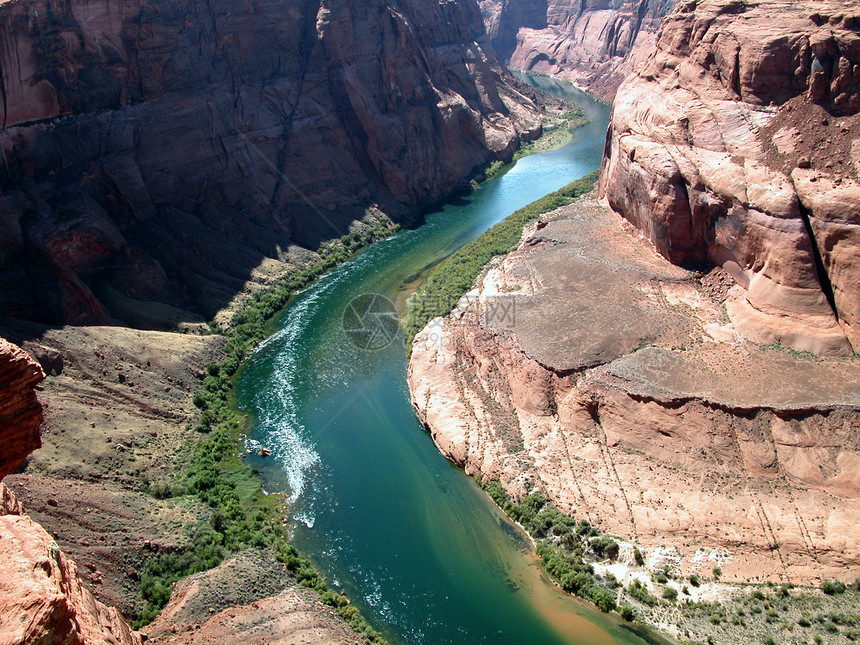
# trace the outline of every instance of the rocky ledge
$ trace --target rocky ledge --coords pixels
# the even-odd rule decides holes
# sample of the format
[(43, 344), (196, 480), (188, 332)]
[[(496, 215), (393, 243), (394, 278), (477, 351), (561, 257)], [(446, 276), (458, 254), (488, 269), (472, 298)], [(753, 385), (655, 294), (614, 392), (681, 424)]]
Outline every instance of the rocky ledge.
[(642, 242), (631, 225), (592, 199), (583, 199), (546, 217), (527, 234), (518, 249), (490, 269), (451, 317), (433, 320), (415, 339), (408, 372), (413, 404), (442, 452), (469, 472), (499, 480), (515, 497), (538, 488), (561, 509), (652, 550), (676, 550), (681, 572), (706, 571), (720, 562), (727, 580), (811, 582), (819, 577), (854, 579), (860, 566), (860, 545), (855, 527), (860, 523), (860, 446), (856, 432), (860, 419), (860, 370), (856, 359), (823, 358), (773, 345), (758, 345), (743, 339), (722, 308), (734, 280), (721, 267), (703, 274), (677, 267)]
[(834, 356), (850, 356), (860, 349), (860, 113), (860, 15), (855, 4), (841, 2), (740, 2), (733, 0), (699, 0), (681, 2), (662, 24), (656, 48), (645, 66), (626, 80), (617, 93), (599, 187), (609, 205), (637, 227), (665, 257), (677, 264), (714, 263), (724, 268), (738, 284), (725, 304), (739, 332), (759, 342), (779, 342), (794, 348)]
[(42, 408), (36, 396), (35, 387), (46, 377), (40, 366), (29, 354), (19, 347), (0, 337), (0, 428), (3, 450), (0, 454), (0, 479), (12, 472), (23, 462), (30, 453), (41, 445), (40, 436), (40, 426), (42, 419)]

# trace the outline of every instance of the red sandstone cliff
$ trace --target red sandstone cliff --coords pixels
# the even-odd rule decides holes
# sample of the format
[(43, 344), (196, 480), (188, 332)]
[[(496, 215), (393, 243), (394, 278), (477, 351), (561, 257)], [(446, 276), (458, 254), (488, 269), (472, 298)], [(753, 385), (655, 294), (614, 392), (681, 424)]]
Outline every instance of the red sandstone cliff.
[(620, 2), (604, 0), (480, 0), (481, 11), (489, 34), (500, 58), (510, 66), (519, 70), (546, 73), (575, 82), (604, 99), (611, 100), (623, 79), (646, 58), (652, 47), (660, 20), (674, 4), (674, 0), (627, 0)]
[(515, 497), (539, 489), (561, 509), (639, 545), (646, 557), (671, 551), (673, 564), (681, 573), (708, 573), (719, 562), (728, 580), (763, 583), (766, 579), (810, 583), (835, 576), (850, 582), (860, 573), (860, 436), (860, 360), (826, 359), (744, 341), (725, 318), (722, 306), (731, 278), (719, 268), (704, 276), (675, 266), (644, 244), (626, 222), (595, 201), (584, 199), (545, 217), (516, 250), (487, 272), (465, 305), (448, 317), (432, 321), (414, 340), (408, 375), (413, 404), (444, 455), (467, 470), (499, 481)]
[(599, 187), (611, 207), (635, 225), (665, 257), (678, 264), (712, 262), (724, 267), (739, 284), (726, 306), (741, 333), (759, 342), (778, 341), (798, 349), (833, 355), (851, 355), (860, 348), (860, 103), (860, 15), (854, 2), (766, 2), (751, 4), (727, 0), (683, 1), (663, 23), (655, 50), (645, 66), (622, 85), (617, 94)]
[[(341, 3), (334, 5), (296, 0), (225, 2), (221, 0), (136, 0), (118, 3), (111, 0), (12, 0), (0, 5), (0, 152), (0, 283), (0, 314), (44, 322), (107, 323), (116, 318), (136, 325), (210, 319), (242, 286), (252, 271), (270, 258), (282, 259), (295, 244), (314, 248), (323, 240), (341, 236), (373, 206), (400, 220), (412, 219), (416, 205), (440, 199), (467, 182), (470, 174), (488, 161), (511, 158), (520, 135), (533, 136), (539, 129), (539, 112), (528, 93), (500, 68), (490, 50), (475, 0)], [(147, 305), (152, 319), (140, 323), (129, 313)]]
[(23, 462), (30, 453), (41, 445), (39, 431), (42, 415), (42, 409), (35, 393), (35, 386), (45, 378), (42, 368), (22, 349), (0, 338), (0, 439), (2, 446), (0, 453), (0, 479), (12, 472)]
[(37, 643), (62, 643), (66, 645), (141, 645), (141, 637), (132, 630), (116, 609), (102, 604), (83, 586), (75, 563), (66, 558), (50, 535), (39, 525), (22, 512), (9, 491), (0, 482), (0, 496), (5, 502), (0, 509), (0, 566), (3, 572), (0, 585), (0, 642), (10, 645), (27, 645)]
[[(65, 557), (49, 534), (26, 515), (14, 495), (0, 482), (0, 633), (0, 642), (10, 645), (41, 643), (139, 645), (141, 641), (115, 609), (98, 602), (82, 585), (76, 565)], [(30, 452), (40, 446), (39, 427), (42, 417), (42, 409), (35, 395), (35, 386), (45, 377), (41, 367), (20, 348), (0, 338), (0, 469), (0, 478), (12, 472)]]

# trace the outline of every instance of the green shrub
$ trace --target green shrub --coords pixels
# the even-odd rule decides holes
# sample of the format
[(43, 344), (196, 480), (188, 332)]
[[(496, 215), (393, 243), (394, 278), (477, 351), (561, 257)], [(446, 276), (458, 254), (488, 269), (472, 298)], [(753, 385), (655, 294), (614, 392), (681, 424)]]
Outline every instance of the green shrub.
[(649, 606), (653, 606), (657, 603), (657, 599), (649, 593), (648, 589), (637, 579), (631, 582), (627, 589), (628, 594), (640, 602)]
[(627, 604), (623, 604), (618, 607), (618, 612), (621, 617), (626, 621), (631, 621), (635, 619), (635, 612), (631, 606)]
[(616, 603), (615, 596), (609, 591), (600, 587), (592, 587), (591, 596), (590, 598), (594, 603), (602, 612), (607, 613), (616, 609)]
[(593, 551), (600, 557), (604, 557), (611, 560), (615, 560), (617, 558), (619, 551), (619, 546), (616, 541), (606, 536), (602, 536), (595, 539), (591, 540), (590, 545)]
[(701, 583), (699, 577), (695, 574), (691, 574), (688, 578), (688, 579), (690, 583), (693, 587), (699, 587)]
[(841, 594), (846, 591), (846, 585), (840, 581), (825, 581), (821, 583), (820, 587), (823, 592), (828, 595)]
[(678, 594), (677, 590), (671, 587), (665, 587), (662, 593), (662, 597), (667, 600), (672, 601), (677, 600)]

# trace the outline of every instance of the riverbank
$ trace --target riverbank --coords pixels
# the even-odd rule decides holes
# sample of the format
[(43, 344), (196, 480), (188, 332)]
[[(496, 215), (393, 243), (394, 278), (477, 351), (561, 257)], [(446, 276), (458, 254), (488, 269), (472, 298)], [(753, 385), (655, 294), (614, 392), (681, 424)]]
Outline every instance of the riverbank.
[[(343, 625), (349, 624), (362, 641), (384, 643), (342, 595), (330, 593), (309, 563), (287, 544), (282, 495), (265, 495), (253, 470), (240, 463), (238, 449), (243, 420), (226, 406), (231, 378), (248, 351), (267, 334), (267, 321), (285, 305), (291, 294), (376, 241), (397, 231), (388, 219), (373, 212), (348, 235), (282, 266), (263, 283), (252, 281), (208, 329), (184, 328), (181, 333), (137, 330), (120, 327), (68, 327), (56, 330), (10, 320), (3, 321), (3, 334), (54, 361), (40, 398), (46, 410), (42, 448), (31, 456), (25, 473), (6, 478), (32, 516), (56, 536), (62, 549), (76, 560), (97, 597), (131, 618), (136, 628), (145, 627), (167, 603), (178, 579), (225, 563), (241, 580), (254, 581), (253, 571), (241, 571), (247, 549), (264, 549), (270, 563), (265, 583), (237, 595), (237, 605), (264, 600), (263, 588), (274, 593), (299, 585), (313, 589), (320, 600), (308, 604), (306, 596), (288, 593), (280, 604), (278, 619), (283, 635), (301, 632), (312, 615), (319, 642), (343, 642)], [(178, 626), (165, 619), (144, 631), (151, 637), (199, 628), (217, 604)], [(195, 593), (213, 583), (211, 576), (194, 584)], [(218, 595), (227, 587), (221, 579)]]
[[(321, 612), (337, 611), (362, 632), (375, 636), (341, 594), (328, 593), (318, 574), (285, 543), (283, 496), (264, 495), (252, 468), (244, 466), (235, 453), (244, 421), (227, 406), (233, 375), (250, 348), (271, 332), (268, 321), (285, 305), (291, 295), (375, 241), (391, 235), (396, 229), (380, 211), (371, 208), (345, 237), (325, 244), (319, 253), (290, 247), (281, 259), (263, 263), (209, 325), (176, 319), (178, 333), (143, 331), (119, 327), (49, 329), (5, 320), (3, 333), (22, 343), (43, 344), (60, 359), (41, 396), (47, 408), (44, 448), (32, 456), (26, 473), (9, 479), (36, 519), (58, 537), (62, 548), (79, 562), (99, 598), (133, 618), (138, 627), (148, 622), (169, 599), (174, 583), (185, 575), (208, 569), (222, 561), (231, 562), (248, 546), (280, 551), (283, 587), (293, 585), (297, 579), (320, 592), (329, 607)], [(166, 318), (164, 310), (139, 310), (141, 318)], [(244, 596), (240, 599), (255, 603), (260, 597)], [(155, 638), (157, 625), (146, 630)]]
[[(700, 275), (672, 266), (632, 235), (628, 225), (587, 196), (539, 219), (514, 253), (469, 273), (480, 278), (464, 281), (445, 295), (454, 312), (438, 314), (414, 339), (409, 378), (413, 403), (440, 450), (469, 474), (480, 473), (514, 498), (514, 511), (538, 492), (578, 521), (560, 519), (564, 535), (556, 532), (553, 522), (539, 524), (553, 550), (584, 520), (618, 544), (618, 557), (600, 561), (589, 545), (541, 553), (545, 566), (561, 586), (606, 607), (628, 605), (642, 622), (677, 639), (731, 643), (743, 631), (789, 642), (801, 632), (829, 642), (855, 637), (854, 626), (860, 618), (856, 593), (826, 594), (810, 586), (817, 579), (850, 578), (856, 564), (851, 532), (857, 505), (838, 488), (804, 487), (761, 473), (767, 455), (745, 428), (744, 418), (767, 424), (779, 435), (783, 423), (824, 445), (852, 445), (841, 434), (857, 415), (857, 361), (822, 359), (740, 341), (720, 307), (730, 286), (718, 270)], [(797, 463), (780, 447), (773, 449), (786, 479), (797, 476)], [(775, 593), (739, 582), (769, 582), (788, 582), (807, 584)], [(804, 532), (802, 548), (793, 532), (792, 518)], [(739, 455), (732, 449), (731, 434), (745, 447)], [(783, 386), (778, 394), (767, 386), (776, 377)], [(613, 603), (600, 591), (614, 589)], [(634, 563), (635, 548), (642, 554), (642, 563)], [(712, 580), (716, 568), (725, 582)], [(709, 377), (689, 372), (705, 368)]]

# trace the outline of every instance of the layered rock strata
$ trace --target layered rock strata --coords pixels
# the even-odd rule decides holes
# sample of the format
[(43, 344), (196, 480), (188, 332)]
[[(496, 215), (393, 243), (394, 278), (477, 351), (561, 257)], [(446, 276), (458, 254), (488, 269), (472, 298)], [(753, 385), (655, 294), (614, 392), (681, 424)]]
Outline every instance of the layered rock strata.
[(635, 225), (665, 257), (677, 264), (713, 263), (723, 267), (740, 285), (726, 306), (739, 331), (758, 342), (778, 342), (820, 354), (851, 356), (860, 346), (860, 140), (860, 15), (852, 4), (841, 2), (782, 2), (775, 0), (753, 4), (724, 0), (682, 1), (663, 23), (655, 50), (644, 67), (626, 80), (617, 93), (602, 169), (600, 190), (610, 206)]
[(496, 64), (474, 0), (326, 4), (296, 0), (245, 3), (148, 0), (75, 0), (71, 2), (13, 0), (0, 5), (0, 153), (0, 282), (0, 314), (48, 323), (105, 324), (117, 319), (132, 325), (159, 328), (210, 320), (261, 265), (272, 260), (289, 260), (295, 245), (313, 248), (350, 232), (351, 222), (381, 210), (402, 222), (415, 216), (415, 207), (447, 196), (485, 162), (511, 157), (520, 137), (536, 136), (541, 126), (533, 92), (519, 85)]
[(12, 645), (39, 643), (62, 643), (70, 645), (141, 645), (141, 637), (133, 631), (115, 608), (102, 605), (83, 585), (76, 564), (67, 558), (50, 535), (38, 524), (21, 512), (21, 508), (9, 491), (0, 482), (0, 499), (4, 500), (0, 513), (0, 567), (4, 573), (0, 580), (0, 642)]
[(651, 550), (677, 549), (680, 571), (707, 573), (719, 562), (728, 580), (813, 582), (820, 576), (853, 580), (860, 569), (860, 549), (855, 528), (860, 520), (860, 372), (856, 359), (825, 359), (776, 347), (763, 347), (744, 341), (722, 310), (733, 279), (719, 267), (704, 275), (679, 268), (642, 243), (628, 223), (594, 201), (584, 199), (543, 219), (512, 254), (490, 269), (451, 317), (433, 320), (415, 339), (408, 372), (413, 403), (443, 454), (466, 469), (500, 481), (514, 497), (536, 489), (543, 491), (559, 508)]
[(36, 396), (35, 388), (45, 377), (43, 370), (25, 351), (0, 337), (0, 438), (4, 447), (0, 455), (0, 479), (12, 472), (22, 463), (31, 452), (40, 446), (40, 426), (42, 419), (42, 408)]
[(480, 0), (480, 8), (489, 34), (500, 58), (511, 67), (525, 71), (544, 73), (570, 80), (607, 100), (611, 100), (623, 79), (646, 59), (654, 43), (660, 20), (674, 4), (674, 0), (626, 0), (622, 2), (607, 0)]
[[(10, 490), (0, 482), (0, 584), (0, 642), (12, 645), (42, 643), (140, 645), (141, 641), (116, 610), (97, 601), (83, 585), (75, 563), (67, 559), (51, 536), (38, 524), (25, 514), (21, 504)], [(0, 469), (0, 478), (14, 471), (33, 449), (40, 447), (39, 428), (42, 417), (42, 410), (34, 389), (45, 376), (40, 366), (22, 349), (0, 338)]]

